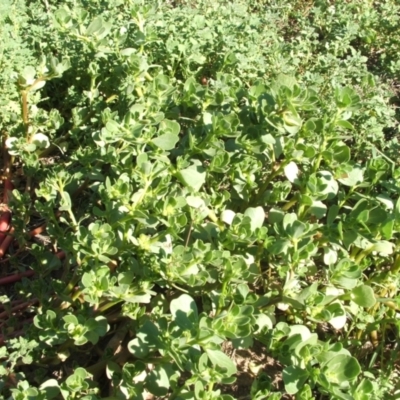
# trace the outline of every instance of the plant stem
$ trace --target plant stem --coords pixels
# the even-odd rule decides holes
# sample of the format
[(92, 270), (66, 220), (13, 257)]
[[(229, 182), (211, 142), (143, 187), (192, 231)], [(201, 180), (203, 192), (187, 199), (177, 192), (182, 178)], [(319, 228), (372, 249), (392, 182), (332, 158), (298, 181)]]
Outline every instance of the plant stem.
[(100, 307), (99, 306), (98, 312), (102, 313), (103, 312), (107, 310), (115, 305), (116, 305), (122, 301), (124, 300), (120, 299), (117, 299), (119, 300), (116, 300), (109, 302), (105, 304)]
[(29, 120), (28, 101), (28, 91), (26, 90), (21, 90), (22, 111), (22, 118), (25, 128), (27, 141), (30, 142), (29, 133)]
[(25, 309), (32, 305), (36, 304), (38, 301), (38, 299), (33, 299), (33, 300), (14, 306), (11, 310), (0, 313), (0, 319), (6, 318), (8, 316), (18, 311), (24, 310)]
[(398, 274), (398, 273), (400, 269), (400, 254), (397, 254), (393, 264), (391, 268), (390, 267), (390, 272), (394, 274)]
[(0, 286), (12, 283), (19, 281), (24, 277), (29, 277), (34, 275), (35, 273), (36, 272), (31, 270), (23, 273), (16, 274), (5, 277), (0, 279)]
[(259, 189), (254, 199), (253, 204), (255, 204), (259, 202), (262, 196), (267, 189), (269, 185), (275, 177), (281, 173), (287, 163), (288, 162), (283, 162), (278, 166), (274, 167), (269, 175)]

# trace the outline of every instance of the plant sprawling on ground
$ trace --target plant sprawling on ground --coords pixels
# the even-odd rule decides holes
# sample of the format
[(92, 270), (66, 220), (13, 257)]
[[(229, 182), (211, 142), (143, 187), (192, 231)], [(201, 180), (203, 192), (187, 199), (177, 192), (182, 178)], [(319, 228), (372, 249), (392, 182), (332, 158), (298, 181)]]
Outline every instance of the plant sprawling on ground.
[[(242, 399), (234, 390), (237, 377), (245, 372), (252, 377), (245, 399), (329, 399), (358, 400), (399, 398), (400, 262), (400, 186), (398, 93), (400, 77), (400, 5), (394, 0), (319, 0), (183, 0), (179, 1), (111, 0), (2, 0), (0, 6), (0, 128), (2, 135), (3, 200), (0, 230), (0, 398), (9, 399), (161, 399)], [(252, 361), (247, 371), (242, 371), (226, 348), (263, 351), (274, 364), (274, 374)]]

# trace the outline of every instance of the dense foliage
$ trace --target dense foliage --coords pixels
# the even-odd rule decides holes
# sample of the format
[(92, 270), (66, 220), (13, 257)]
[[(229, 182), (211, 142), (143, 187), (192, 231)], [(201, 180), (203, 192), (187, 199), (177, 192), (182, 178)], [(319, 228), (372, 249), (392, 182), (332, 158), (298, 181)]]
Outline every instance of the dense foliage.
[[(4, 198), (0, 229), (0, 369), (0, 399), (151, 399), (236, 399), (235, 379), (244, 372), (252, 378), (245, 399), (394, 399), (400, 396), (399, 374), (400, 306), (400, 186), (398, 93), (400, 77), (400, 6), (396, 0), (319, 0), (183, 0), (179, 1), (111, 0), (2, 0), (0, 6), (0, 128), (2, 133)], [(274, 362), (273, 374), (253, 359), (245, 372), (227, 349), (247, 350), (249, 359), (261, 352)]]

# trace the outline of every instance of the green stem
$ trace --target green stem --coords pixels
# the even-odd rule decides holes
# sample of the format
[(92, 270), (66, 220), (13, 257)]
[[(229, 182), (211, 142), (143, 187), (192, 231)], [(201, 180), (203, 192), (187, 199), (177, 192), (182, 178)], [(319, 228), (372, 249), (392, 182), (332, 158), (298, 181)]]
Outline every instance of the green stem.
[(129, 212), (130, 211), (134, 212), (139, 204), (142, 202), (146, 195), (149, 188), (150, 188), (151, 184), (151, 183), (147, 181), (146, 180), (145, 185), (142, 189), (142, 191), (139, 197), (136, 199), (135, 200), (129, 208)]
[(122, 299), (118, 299), (107, 303), (98, 308), (98, 313), (101, 313), (105, 311), (123, 301)]
[(263, 253), (264, 248), (264, 244), (263, 242), (259, 242), (257, 248), (257, 252), (255, 262), (257, 264), (259, 271), (260, 277), (261, 279), (264, 292), (265, 292), (266, 288), (265, 282), (261, 266), (261, 260)]
[(393, 264), (391, 268), (390, 269), (391, 273), (395, 274), (399, 274), (398, 273), (400, 269), (400, 254), (397, 254), (397, 255)]
[(74, 301), (77, 300), (82, 293), (82, 291), (81, 290), (77, 290), (72, 296), (72, 300)]
[(305, 204), (301, 204), (299, 207), (298, 212), (298, 218), (301, 222), (303, 220), (307, 212), (308, 208)]
[(218, 308), (216, 311), (216, 315), (219, 315), (221, 312), (224, 306), (225, 295), (226, 293), (226, 289), (228, 281), (228, 280), (225, 279), (223, 283), (221, 293), (218, 304)]
[[(290, 265), (290, 279), (294, 279), (295, 275), (295, 268), (296, 264), (295, 262), (291, 262)], [(296, 253), (298, 250), (298, 243), (297, 239), (293, 239), (292, 241), (293, 247), (293, 253)]]
[(313, 166), (313, 173), (316, 173), (318, 170), (320, 166), (320, 164), (322, 160), (322, 153), (325, 149), (326, 143), (324, 139), (323, 141), (320, 148), (317, 158)]
[(282, 208), (283, 211), (287, 211), (295, 205), (298, 201), (299, 200), (297, 195), (295, 196), (285, 204)]
[(76, 37), (76, 38), (81, 40), (87, 43), (91, 43), (90, 39), (84, 36), (78, 34), (74, 34), (72, 33), (71, 35)]
[(27, 141), (30, 142), (29, 133), (29, 119), (28, 100), (28, 91), (27, 89), (25, 90), (21, 90), (21, 99), (22, 115), (23, 123), (25, 128), (26, 136)]
[(32, 84), (25, 89), (26, 92), (28, 92), (32, 90), (39, 82), (45, 81), (49, 78), (47, 76), (47, 78), (43, 76), (41, 77), (40, 77), (36, 79), (35, 80)]
[(261, 198), (274, 178), (280, 174), (283, 170), (285, 166), (288, 162), (282, 162), (279, 167), (275, 167), (270, 174), (266, 179), (259, 189), (254, 199), (253, 203), (258, 203)]
[(67, 295), (71, 293), (77, 283), (79, 279), (79, 278), (76, 271), (77, 269), (76, 267), (73, 274), (73, 275), (70, 281), (64, 291), (64, 294)]
[(351, 187), (348, 192), (345, 196), (343, 200), (338, 204), (339, 209), (343, 207), (350, 197), (352, 196), (353, 192), (357, 186), (353, 186), (355, 187)]
[(356, 258), (355, 260), (356, 264), (360, 264), (363, 258), (367, 255), (368, 255), (368, 252), (362, 251)]
[(73, 224), (73, 231), (76, 231), (78, 226), (77, 222), (73, 213), (71, 209), (68, 209), (67, 211), (70, 218)]

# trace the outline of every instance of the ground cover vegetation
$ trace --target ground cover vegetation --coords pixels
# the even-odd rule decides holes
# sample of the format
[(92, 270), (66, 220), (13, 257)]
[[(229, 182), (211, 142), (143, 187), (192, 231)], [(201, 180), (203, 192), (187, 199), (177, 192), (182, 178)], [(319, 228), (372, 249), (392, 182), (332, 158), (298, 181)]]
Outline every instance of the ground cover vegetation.
[[(297, 399), (400, 399), (399, 372), (400, 167), (399, 158), (400, 4), (394, 0), (292, 0), (184, 0), (180, 1), (100, 0), (1, 0), (0, 5), (0, 127), (2, 138), (3, 199), (0, 222), (0, 397), (6, 399)], [(237, 354), (244, 354), (247, 363), (239, 364)], [(247, 387), (239, 383), (247, 375)]]

